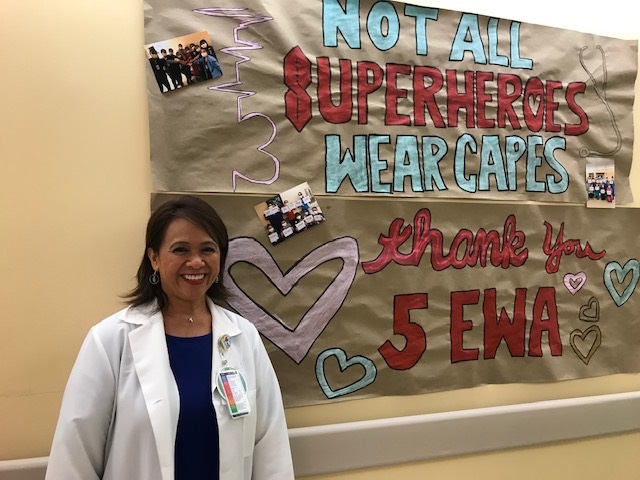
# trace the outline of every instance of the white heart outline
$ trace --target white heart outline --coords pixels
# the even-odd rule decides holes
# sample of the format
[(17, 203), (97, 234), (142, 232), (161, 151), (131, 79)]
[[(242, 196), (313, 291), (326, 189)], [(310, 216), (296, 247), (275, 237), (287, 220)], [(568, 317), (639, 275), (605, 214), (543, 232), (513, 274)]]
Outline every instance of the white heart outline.
[[(283, 274), (270, 252), (253, 237), (238, 237), (230, 240), (225, 269), (225, 284), (230, 294), (227, 300), (230, 306), (253, 323), (261, 333), (298, 364), (302, 362), (317, 339), (344, 303), (355, 277), (359, 261), (359, 253), (357, 241), (351, 237), (341, 237), (328, 242), (310, 252)], [(230, 271), (233, 265), (240, 262), (245, 262), (261, 270), (278, 290), (286, 296), (302, 277), (324, 263), (335, 259), (343, 259), (343, 265), (341, 270), (301, 319), (295, 329), (290, 328), (276, 316), (272, 315), (256, 304), (236, 283)]]

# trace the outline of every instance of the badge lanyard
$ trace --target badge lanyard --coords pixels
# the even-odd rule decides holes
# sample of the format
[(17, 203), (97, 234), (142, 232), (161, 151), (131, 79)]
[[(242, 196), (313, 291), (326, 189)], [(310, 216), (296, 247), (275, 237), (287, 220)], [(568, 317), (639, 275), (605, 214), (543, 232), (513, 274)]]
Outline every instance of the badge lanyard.
[(219, 351), (221, 358), (223, 367), (218, 372), (216, 376), (216, 383), (219, 393), (226, 402), (231, 418), (236, 419), (249, 414), (251, 410), (247, 393), (247, 386), (246, 381), (241, 372), (234, 368), (227, 366), (228, 362), (225, 356), (225, 352), (231, 348), (231, 339), (228, 334), (224, 334), (218, 338)]

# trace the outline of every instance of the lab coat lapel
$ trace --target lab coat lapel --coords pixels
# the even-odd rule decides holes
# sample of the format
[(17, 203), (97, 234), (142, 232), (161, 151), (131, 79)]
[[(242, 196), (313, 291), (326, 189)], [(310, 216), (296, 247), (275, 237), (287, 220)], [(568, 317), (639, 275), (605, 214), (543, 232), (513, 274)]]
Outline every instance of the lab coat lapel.
[(149, 316), (145, 316), (140, 319), (129, 317), (130, 323), (142, 323), (141, 326), (131, 331), (129, 337), (136, 370), (156, 442), (156, 446), (163, 480), (173, 480), (174, 474), (174, 448), (179, 408), (179, 395), (170, 365), (169, 360), (162, 314), (158, 312)]

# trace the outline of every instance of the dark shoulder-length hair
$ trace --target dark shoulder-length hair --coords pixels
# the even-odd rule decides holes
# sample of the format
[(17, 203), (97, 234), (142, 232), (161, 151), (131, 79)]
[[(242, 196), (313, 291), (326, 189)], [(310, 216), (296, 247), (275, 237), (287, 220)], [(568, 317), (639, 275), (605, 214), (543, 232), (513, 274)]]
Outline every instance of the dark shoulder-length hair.
[(169, 225), (176, 219), (183, 219), (191, 222), (206, 232), (217, 244), (220, 250), (220, 270), (217, 284), (213, 283), (206, 293), (213, 300), (224, 300), (227, 296), (227, 291), (224, 286), (224, 273), (229, 241), (226, 227), (215, 209), (206, 202), (194, 196), (185, 195), (165, 203), (158, 207), (151, 215), (147, 223), (145, 248), (142, 257), (136, 276), (137, 284), (135, 288), (125, 296), (128, 304), (135, 307), (145, 305), (156, 304), (159, 311), (168, 303), (162, 288), (162, 280), (156, 285), (150, 283), (149, 278), (154, 272), (153, 268), (147, 254), (149, 248), (158, 253)]

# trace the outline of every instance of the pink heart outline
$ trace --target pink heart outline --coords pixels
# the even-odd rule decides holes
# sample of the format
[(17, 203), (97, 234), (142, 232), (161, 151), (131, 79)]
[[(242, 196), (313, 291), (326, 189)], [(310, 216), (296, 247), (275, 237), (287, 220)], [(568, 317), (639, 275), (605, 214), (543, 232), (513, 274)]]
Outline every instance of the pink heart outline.
[(571, 294), (574, 295), (583, 287), (586, 282), (587, 277), (585, 272), (580, 272), (576, 274), (568, 273), (564, 275), (563, 280), (564, 285)]
[[(249, 237), (238, 237), (230, 240), (225, 270), (225, 284), (230, 294), (226, 302), (239, 313), (251, 321), (261, 333), (298, 364), (302, 362), (317, 339), (341, 307), (354, 281), (359, 260), (358, 242), (352, 237), (343, 237), (327, 242), (306, 255), (283, 274), (270, 252), (256, 239)], [(232, 265), (241, 262), (247, 263), (262, 271), (273, 285), (285, 296), (289, 293), (302, 277), (324, 263), (334, 259), (343, 259), (342, 269), (308, 310), (294, 329), (289, 328), (282, 320), (261, 308), (238, 286), (230, 272)]]

